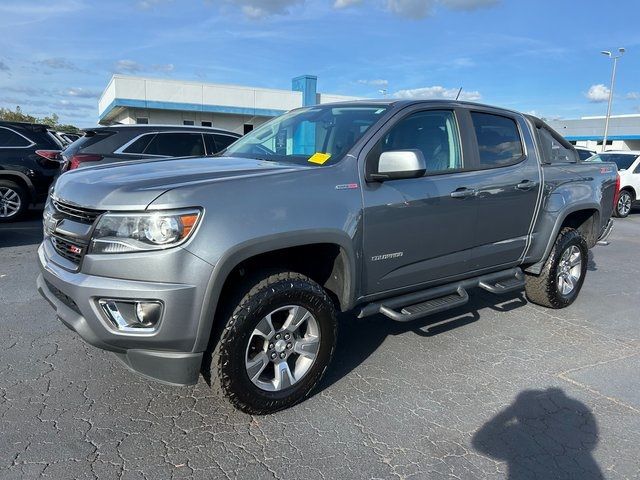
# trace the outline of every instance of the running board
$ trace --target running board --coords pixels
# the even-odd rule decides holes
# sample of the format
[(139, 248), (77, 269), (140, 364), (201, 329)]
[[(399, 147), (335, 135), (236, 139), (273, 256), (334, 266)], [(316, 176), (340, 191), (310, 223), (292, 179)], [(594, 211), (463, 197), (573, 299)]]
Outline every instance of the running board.
[(463, 305), (470, 299), (466, 290), (470, 288), (479, 287), (493, 294), (501, 294), (523, 289), (524, 285), (524, 275), (519, 267), (507, 270), (489, 274), (421, 291), (387, 299), (365, 305), (359, 313), (358, 317), (361, 318), (380, 313), (397, 322), (408, 322)]

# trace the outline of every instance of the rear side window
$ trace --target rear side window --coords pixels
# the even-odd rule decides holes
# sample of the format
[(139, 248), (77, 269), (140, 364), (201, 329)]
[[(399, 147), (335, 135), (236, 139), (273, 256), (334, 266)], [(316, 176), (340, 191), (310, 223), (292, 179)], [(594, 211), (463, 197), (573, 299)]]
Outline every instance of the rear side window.
[(26, 147), (31, 146), (32, 142), (26, 138), (10, 129), (2, 127), (0, 127), (0, 148), (22, 147)]
[(514, 120), (507, 117), (492, 114), (477, 112), (470, 112), (473, 122), (479, 150), (481, 168), (493, 168), (517, 163), (523, 156), (524, 152), (518, 128)]
[(142, 154), (153, 139), (156, 134), (147, 134), (141, 136), (128, 146), (127, 148), (122, 151), (122, 153), (133, 154)]
[(577, 162), (577, 151), (567, 148), (547, 129), (543, 127), (541, 128), (537, 128), (540, 148), (544, 162), (548, 164), (567, 163), (573, 163)]
[(193, 156), (203, 156), (205, 151), (201, 133), (158, 133), (150, 143), (144, 152), (146, 154), (168, 156), (172, 157)]
[(226, 148), (237, 140), (237, 138), (227, 135), (216, 134), (214, 136), (215, 138), (215, 142), (217, 147), (217, 151), (220, 151), (226, 149)]

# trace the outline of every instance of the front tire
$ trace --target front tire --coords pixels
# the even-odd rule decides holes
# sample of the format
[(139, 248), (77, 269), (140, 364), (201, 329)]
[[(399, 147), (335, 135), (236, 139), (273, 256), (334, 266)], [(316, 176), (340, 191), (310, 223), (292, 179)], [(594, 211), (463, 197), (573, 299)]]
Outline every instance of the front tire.
[(240, 410), (252, 414), (267, 414), (290, 407), (307, 397), (323, 376), (334, 353), (337, 336), (337, 321), (333, 303), (322, 287), (304, 275), (292, 272), (284, 272), (266, 276), (253, 283), (226, 320), (226, 325), (213, 352), (211, 361), (212, 383), (217, 384), (231, 403)]
[(620, 218), (624, 218), (628, 216), (631, 210), (633, 203), (635, 200), (634, 195), (630, 191), (626, 190), (622, 190), (619, 195), (617, 203), (616, 202), (615, 213), (616, 217)]
[(588, 256), (588, 249), (586, 241), (578, 231), (570, 228), (564, 228), (559, 234), (549, 256), (546, 261), (540, 275), (526, 274), (525, 281), (525, 290), (527, 298), (533, 303), (555, 309), (564, 308), (572, 304), (577, 297), (582, 287), (586, 273)]

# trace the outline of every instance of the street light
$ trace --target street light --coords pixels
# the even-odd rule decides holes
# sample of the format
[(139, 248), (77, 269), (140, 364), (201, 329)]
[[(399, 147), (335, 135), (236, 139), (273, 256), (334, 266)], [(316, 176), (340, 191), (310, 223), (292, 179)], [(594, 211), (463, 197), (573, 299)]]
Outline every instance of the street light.
[(608, 105), (606, 117), (605, 122), (605, 127), (603, 141), (603, 145), (602, 152), (606, 151), (607, 140), (609, 123), (611, 112), (613, 93), (615, 80), (617, 61), (619, 58), (623, 56), (626, 50), (621, 46), (618, 50), (619, 55), (615, 55), (608, 51), (601, 51), (601, 54), (605, 55), (613, 60), (611, 83), (608, 101)]

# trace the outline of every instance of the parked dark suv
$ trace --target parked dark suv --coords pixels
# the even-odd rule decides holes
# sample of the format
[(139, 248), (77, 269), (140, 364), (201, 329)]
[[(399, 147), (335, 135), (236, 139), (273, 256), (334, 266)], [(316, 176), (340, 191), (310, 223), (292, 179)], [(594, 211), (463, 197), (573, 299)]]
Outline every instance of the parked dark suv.
[(45, 125), (16, 122), (0, 121), (0, 222), (15, 221), (25, 212), (30, 205), (44, 202), (50, 185), (60, 169), (59, 155), (62, 148), (61, 143), (48, 131), (49, 127)]
[(160, 125), (114, 125), (85, 130), (84, 136), (77, 140), (63, 151), (63, 164), (62, 171), (65, 171), (87, 166), (156, 157), (158, 158), (212, 155), (224, 149), (238, 139), (240, 135), (230, 131), (204, 127)]

